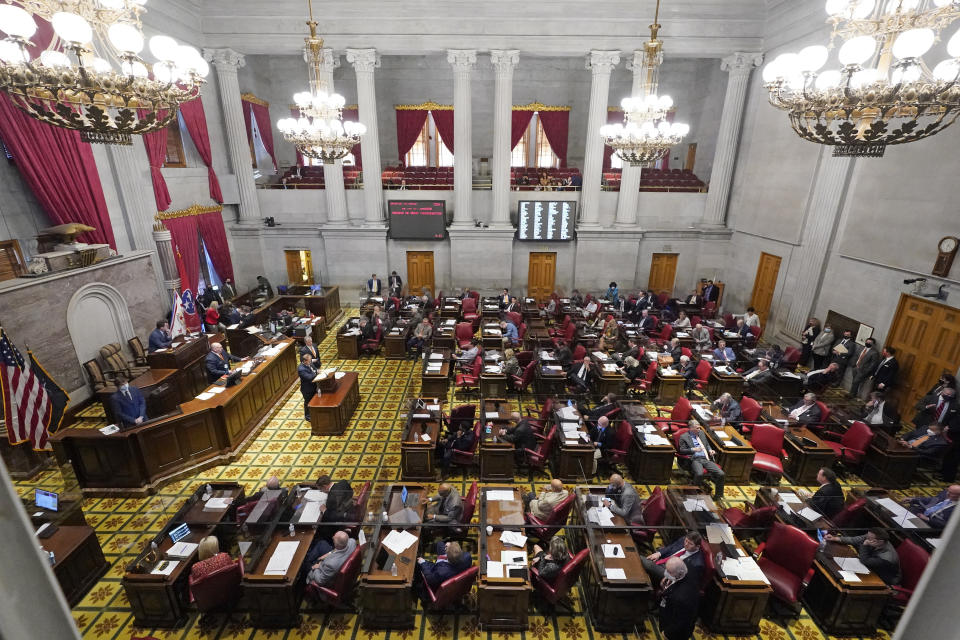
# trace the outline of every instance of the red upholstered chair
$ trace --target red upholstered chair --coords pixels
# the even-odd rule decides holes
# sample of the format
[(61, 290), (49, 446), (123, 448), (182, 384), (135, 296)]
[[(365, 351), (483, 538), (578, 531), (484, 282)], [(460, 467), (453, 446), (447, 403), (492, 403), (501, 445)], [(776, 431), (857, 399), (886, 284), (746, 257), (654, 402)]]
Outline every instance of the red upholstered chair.
[(552, 342), (555, 348), (559, 348), (561, 346), (571, 344), (576, 330), (576, 324), (572, 323), (567, 324), (561, 336), (552, 338)]
[(867, 498), (859, 498), (845, 505), (842, 510), (830, 518), (831, 521), (837, 528), (844, 529), (867, 528), (869, 521), (868, 515), (866, 510), (867, 502)]
[[(652, 420), (665, 431), (670, 432), (675, 432), (679, 429), (686, 428), (692, 412), (692, 406), (688, 399), (684, 397), (680, 397), (672, 409), (669, 418), (656, 418)], [(659, 408), (658, 415), (661, 415)]]
[(691, 350), (689, 348), (685, 347), (681, 347), (681, 355), (692, 359), (693, 358), (693, 354)]
[(758, 558), (757, 563), (769, 581), (775, 598), (786, 604), (794, 613), (799, 614), (802, 591), (813, 575), (812, 566), (818, 546), (817, 541), (811, 538), (799, 528), (774, 521), (769, 531), (766, 540), (757, 547), (755, 554)]
[[(824, 433), (825, 443), (830, 446), (843, 464), (853, 466), (859, 466), (874, 436), (873, 432), (867, 424), (859, 420), (852, 422), (846, 432), (840, 434), (828, 431)], [(839, 437), (839, 441), (834, 440)]]
[(553, 445), (556, 436), (557, 426), (555, 423), (549, 431), (546, 436), (541, 435), (537, 435), (539, 442), (535, 449), (524, 448), (524, 454), (532, 476), (532, 470), (545, 471), (552, 451)]
[[(744, 531), (746, 531), (746, 537), (755, 537), (755, 531), (766, 531), (774, 521), (777, 510), (777, 506), (754, 507), (744, 504), (749, 508), (746, 512), (737, 507), (731, 507), (724, 510), (722, 516), (733, 529), (738, 536), (744, 537)], [(749, 530), (754, 530), (753, 534)]]
[(532, 361), (535, 360), (535, 351), (526, 350), (524, 351), (520, 351), (516, 353), (518, 364), (522, 367), (524, 367)]
[(583, 361), (587, 354), (586, 349), (582, 344), (578, 344), (572, 351), (572, 360), (579, 363)]
[(666, 507), (665, 494), (658, 485), (644, 502), (642, 506), (643, 524), (648, 526), (646, 528), (629, 530), (636, 545), (644, 547), (651, 547), (659, 527), (663, 525), (667, 511)]
[(711, 301), (704, 304), (702, 312), (704, 319), (712, 319), (716, 317), (716, 313), (717, 305), (715, 301)]
[(510, 312), (506, 313), (506, 318), (513, 324), (518, 327), (522, 322), (522, 314), (515, 312)]
[(366, 512), (371, 490), (371, 481), (366, 481), (360, 490), (355, 496), (355, 505), (353, 518), (358, 524), (347, 529), (348, 535), (355, 539), (359, 533), (360, 528)]
[[(610, 465), (626, 464), (628, 452), (632, 436), (632, 426), (627, 420), (621, 420), (617, 431), (615, 435), (615, 446), (612, 448), (608, 448), (603, 452), (605, 461)], [(620, 411), (617, 407), (613, 412)]]
[(712, 369), (712, 363), (705, 359), (701, 359), (697, 365), (695, 371), (695, 378), (693, 382), (697, 390), (701, 390), (707, 387)]
[(732, 313), (726, 313), (723, 317), (724, 328), (729, 330), (733, 330), (736, 326), (736, 322), (734, 317)]
[(512, 375), (511, 380), (514, 388), (520, 396), (521, 394), (529, 388), (530, 385), (533, 381), (535, 374), (535, 368), (537, 364), (534, 360), (526, 365), (521, 372), (520, 375)]
[(760, 327), (754, 326), (749, 327), (749, 332), (744, 341), (745, 346), (750, 348), (755, 347), (758, 341), (762, 331)]
[(673, 329), (672, 325), (668, 324), (664, 324), (660, 329), (659, 337), (652, 338), (651, 342), (660, 346), (666, 345), (671, 340)]
[[(478, 486), (477, 482), (473, 482), (462, 502), (462, 513), (460, 522), (465, 525), (469, 524), (473, 517), (475, 510), (478, 493)], [(458, 538), (467, 536), (470, 530), (467, 526), (462, 527), (457, 527), (453, 528), (453, 532)]]
[(792, 371), (794, 371), (799, 363), (800, 358), (802, 353), (800, 349), (792, 346), (789, 346), (785, 348), (783, 357), (780, 364), (780, 368)]
[(240, 587), (244, 571), (242, 558), (237, 558), (236, 560), (196, 579), (191, 571), (188, 582), (191, 602), (195, 602), (198, 609), (202, 612), (206, 612), (223, 605), (231, 605), (238, 601), (240, 594)]
[(455, 383), (457, 389), (462, 389), (466, 391), (470, 389), (479, 389), (479, 385), (480, 375), (483, 365), (482, 357), (478, 355), (471, 367), (470, 371), (462, 371), (456, 374)]
[(559, 604), (572, 611), (572, 605), (567, 597), (570, 589), (576, 582), (583, 565), (589, 554), (589, 548), (585, 548), (570, 558), (552, 582), (546, 580), (540, 577), (539, 572), (533, 567), (530, 571), (532, 584), (537, 595), (550, 605), (555, 606)]
[(918, 545), (909, 539), (904, 539), (896, 549), (900, 560), (901, 570), (901, 584), (893, 587), (893, 599), (895, 604), (901, 607), (905, 607), (913, 593), (930, 559), (930, 554)]
[(366, 354), (373, 354), (379, 352), (382, 344), (383, 331), (382, 326), (378, 326), (374, 338), (363, 342), (360, 347), (360, 352)]
[(477, 300), (471, 297), (467, 297), (463, 299), (461, 307), (461, 317), (464, 322), (469, 322), (472, 324), (480, 318), (480, 314), (477, 313)]
[(661, 292), (657, 297), (657, 307), (662, 308), (666, 305), (669, 299), (669, 294), (666, 292)]
[(551, 419), (553, 404), (553, 397), (548, 397), (540, 409), (538, 418), (529, 418), (532, 414), (529, 408), (527, 408), (528, 423), (533, 427), (535, 431), (542, 433)]
[(701, 596), (704, 594), (716, 571), (716, 567), (714, 557), (714, 553), (705, 536), (701, 541), (700, 545), (701, 549), (701, 553), (704, 561), (704, 570), (699, 584)]
[(656, 375), (658, 366), (656, 362), (651, 362), (648, 366), (643, 377), (636, 380), (627, 387), (627, 391), (636, 393), (645, 394), (653, 385)]
[(525, 518), (528, 525), (532, 527), (529, 531), (535, 537), (542, 541), (548, 540), (565, 526), (572, 506), (576, 496), (572, 493), (557, 505), (546, 519), (542, 520), (539, 519), (529, 512), (525, 514)]
[(832, 411), (825, 403), (819, 400), (815, 401), (821, 412), (820, 423), (826, 423), (831, 415)]
[(482, 421), (478, 420), (475, 424), (474, 429), (474, 437), (473, 442), (469, 450), (464, 450), (452, 449), (452, 454), (450, 460), (451, 464), (461, 467), (466, 475), (466, 469), (478, 463), (476, 455), (477, 450), (480, 439), (482, 426)]
[(469, 348), (469, 347), (474, 335), (474, 330), (473, 325), (469, 322), (459, 322), (455, 327), (455, 339), (461, 349)]
[(571, 324), (571, 319), (569, 315), (564, 315), (563, 321), (559, 326), (554, 328), (550, 330), (549, 335), (555, 338), (561, 337), (565, 334), (567, 326)]
[(783, 442), (785, 431), (777, 426), (766, 424), (758, 424), (752, 429), (751, 444), (756, 452), (754, 458), (752, 468), (767, 474), (771, 478), (775, 477), (778, 483), (783, 473), (782, 459), (786, 457), (786, 453), (783, 449)]
[(463, 599), (471, 590), (476, 580), (479, 570), (479, 566), (472, 566), (459, 574), (442, 582), (435, 591), (425, 582), (426, 597), (423, 602), (424, 609), (432, 611), (443, 611), (455, 609), (461, 605)]
[(467, 404), (454, 407), (451, 411), (449, 417), (444, 416), (448, 428), (455, 431), (464, 423), (473, 424), (476, 416), (476, 411), (477, 405), (473, 404)]
[(338, 608), (347, 608), (356, 585), (361, 566), (361, 560), (363, 549), (359, 544), (350, 555), (329, 584), (320, 587), (307, 581), (305, 592), (307, 597), (314, 601), (320, 600)]

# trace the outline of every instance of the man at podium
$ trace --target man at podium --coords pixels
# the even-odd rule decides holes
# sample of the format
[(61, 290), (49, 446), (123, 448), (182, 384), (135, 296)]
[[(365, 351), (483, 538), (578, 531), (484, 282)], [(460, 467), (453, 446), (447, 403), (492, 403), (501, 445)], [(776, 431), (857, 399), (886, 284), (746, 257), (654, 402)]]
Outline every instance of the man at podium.
[(156, 328), (150, 333), (148, 341), (148, 351), (152, 353), (160, 349), (170, 348), (172, 341), (167, 320), (159, 320), (156, 324)]
[(214, 343), (210, 345), (210, 351), (207, 355), (205, 361), (205, 366), (207, 374), (208, 382), (214, 382), (222, 376), (230, 373), (230, 362), (234, 361), (238, 362), (246, 359), (237, 357), (224, 351), (222, 344), (218, 343)]
[(122, 374), (118, 374), (115, 379), (119, 390), (110, 397), (116, 419), (121, 428), (129, 428), (141, 424), (146, 418), (146, 406), (144, 397), (138, 388), (130, 386), (126, 377)]

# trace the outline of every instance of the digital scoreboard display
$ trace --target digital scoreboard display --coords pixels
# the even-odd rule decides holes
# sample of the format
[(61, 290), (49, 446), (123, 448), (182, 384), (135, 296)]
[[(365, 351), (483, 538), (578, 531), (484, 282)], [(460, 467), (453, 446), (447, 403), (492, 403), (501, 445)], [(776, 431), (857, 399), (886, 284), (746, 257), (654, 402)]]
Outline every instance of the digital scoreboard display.
[(390, 237), (394, 239), (414, 239), (425, 240), (444, 239), (447, 235), (446, 227), (445, 202), (441, 200), (389, 200), (388, 205), (390, 224)]
[(518, 205), (517, 239), (523, 241), (571, 241), (574, 236), (575, 215), (576, 203), (568, 201), (520, 201)]

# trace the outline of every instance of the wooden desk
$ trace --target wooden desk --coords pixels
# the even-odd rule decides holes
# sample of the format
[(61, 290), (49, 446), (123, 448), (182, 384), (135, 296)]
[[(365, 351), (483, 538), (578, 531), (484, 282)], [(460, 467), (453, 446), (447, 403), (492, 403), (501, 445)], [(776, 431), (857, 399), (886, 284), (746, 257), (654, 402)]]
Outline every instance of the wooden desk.
[(453, 324), (439, 324), (433, 331), (430, 344), (435, 349), (446, 349), (452, 353), (455, 346), (455, 320)]
[(751, 394), (757, 399), (798, 398), (803, 395), (802, 379), (795, 373), (776, 370), (773, 373), (774, 380), (766, 385), (752, 389)]
[(173, 383), (181, 393), (180, 401), (185, 402), (202, 391), (207, 385), (205, 365), (205, 358), (210, 349), (207, 335), (201, 333), (188, 339), (179, 337), (170, 349), (152, 352), (147, 355), (147, 361), (151, 369), (172, 369), (179, 372)]
[(58, 583), (69, 605), (74, 607), (98, 580), (105, 574), (109, 567), (105, 559), (94, 528), (86, 525), (62, 525), (48, 538), (39, 540), (40, 546), (47, 552), (54, 551), (55, 561), (52, 568)]
[(391, 359), (402, 360), (407, 356), (406, 345), (413, 327), (408, 321), (401, 319), (396, 324), (384, 337), (385, 353), (385, 359)]
[[(717, 424), (702, 430), (712, 446), (716, 451), (716, 461), (724, 471), (727, 484), (745, 484), (749, 483), (755, 451), (745, 437), (728, 424), (720, 428)], [(723, 438), (716, 434), (724, 433), (729, 437)], [(736, 444), (738, 440), (740, 444)]]
[[(574, 406), (573, 411), (574, 416), (573, 420), (562, 418), (563, 412), (568, 408), (559, 400), (555, 399), (553, 407), (557, 407), (553, 416), (553, 423), (557, 425), (554, 447), (556, 452), (554, 460), (554, 477), (559, 478), (565, 482), (583, 482), (592, 477), (593, 472), (595, 445), (590, 439), (588, 431), (582, 417)], [(576, 431), (570, 431), (570, 436), (566, 435), (563, 428), (564, 423), (571, 424), (576, 424)], [(615, 428), (615, 424), (611, 423), (610, 428)]]
[[(794, 494), (802, 501), (798, 503), (787, 503), (782, 498), (781, 493), (795, 493), (791, 491), (781, 491), (768, 487), (761, 487), (757, 492), (754, 505), (758, 507), (773, 506), (777, 507), (776, 517), (780, 522), (797, 527), (816, 539), (817, 529), (830, 530), (835, 528), (833, 523), (826, 517), (822, 515), (818, 520), (810, 521), (798, 513), (803, 509), (808, 507), (812, 509), (809, 504), (809, 499), (803, 497), (798, 494)], [(789, 504), (790, 511), (785, 510), (784, 504)]]
[(665, 373), (664, 368), (658, 368), (655, 379), (658, 390), (656, 402), (660, 404), (674, 404), (684, 393), (685, 378), (678, 373), (672, 375)]
[[(714, 574), (714, 578), (707, 586), (701, 606), (701, 620), (711, 632), (716, 633), (743, 635), (753, 635), (759, 632), (759, 626), (772, 590), (771, 586), (764, 581), (750, 580), (742, 580), (738, 577), (727, 575), (718, 569)], [(735, 547), (740, 551), (745, 551), (739, 541), (734, 538)]]
[(206, 400), (192, 399), (181, 405), (182, 413), (107, 436), (96, 429), (74, 428), (62, 429), (50, 438), (60, 465), (71, 462), (84, 495), (142, 496), (155, 492), (157, 486), (186, 471), (194, 472), (207, 467), (232, 461), (242, 452), (257, 433), (263, 417), (272, 411), (276, 402), (289, 391), (296, 378), (297, 358), (296, 344), (287, 338), (280, 346), (278, 353), (258, 365), (237, 384)]
[(507, 395), (507, 376), (502, 369), (502, 356), (498, 350), (495, 357), (490, 357), (490, 354), (495, 352), (485, 350), (483, 354), (483, 368), (481, 369), (480, 384), (480, 393), (481, 397), (501, 397)]
[[(396, 526), (381, 522), (376, 528), (372, 538), (377, 542), (364, 561), (359, 586), (361, 622), (365, 628), (413, 628), (415, 617), (413, 582), (419, 543), (414, 543), (398, 557), (394, 557), (397, 575), (393, 576), (390, 569), (384, 570), (376, 568), (375, 559), (383, 546), (382, 541), (391, 529), (407, 530), (419, 538), (422, 528), (418, 525)], [(391, 485), (385, 495), (382, 509), (391, 516), (405, 509), (400, 498), (402, 486)], [(420, 499), (428, 497), (425, 486), (408, 486), (408, 503), (414, 503), (409, 494), (418, 494)], [(423, 519), (424, 509), (417, 499), (415, 506), (410, 507)], [(390, 556), (395, 555), (387, 549)]]
[(552, 358), (552, 351), (551, 353), (551, 359), (545, 359), (541, 356), (539, 364), (535, 368), (535, 372), (534, 387), (537, 394), (543, 396), (560, 396), (566, 393), (566, 381), (567, 377), (565, 372), (558, 361)]
[(860, 474), (863, 480), (870, 485), (890, 489), (905, 489), (910, 487), (913, 476), (919, 461), (919, 456), (916, 450), (901, 443), (893, 436), (883, 431), (875, 430), (873, 439), (867, 451), (862, 469)]
[(647, 442), (645, 437), (646, 433), (640, 433), (639, 429), (645, 429), (649, 432), (648, 424), (654, 429), (650, 433), (669, 439), (666, 433), (655, 424), (636, 418), (629, 418), (632, 429), (630, 447), (628, 451), (627, 465), (633, 480), (638, 483), (645, 484), (670, 484), (676, 449), (671, 443), (661, 444), (652, 444)]
[[(503, 481), (512, 482), (514, 478), (515, 456), (516, 449), (513, 443), (504, 441), (499, 435), (499, 429), (508, 426), (511, 421), (512, 405), (506, 399), (486, 399), (482, 404), (482, 409), (478, 419), (486, 425), (481, 429), (481, 439), (478, 446), (480, 459), (480, 478), (484, 481)], [(487, 433), (486, 427), (487, 423), (492, 423), (491, 433)], [(499, 409), (495, 406), (499, 402)]]
[[(481, 493), (480, 512), (480, 565), (477, 601), (479, 628), (499, 631), (522, 630), (528, 627), (529, 596), (532, 589), (529, 579), (504, 577), (496, 578), (487, 575), (487, 558), (495, 561), (500, 559), (503, 551), (520, 551), (514, 547), (505, 546), (500, 539), (503, 529), (520, 530), (524, 522), (522, 495), (519, 489), (511, 487), (500, 487), (499, 489), (513, 492), (513, 501), (487, 501), (488, 492), (496, 487), (485, 487)], [(485, 529), (489, 524), (495, 528), (493, 534), (488, 536)]]
[(830, 468), (836, 458), (834, 450), (825, 443), (806, 427), (802, 426), (791, 426), (786, 429), (784, 441), (784, 449), (788, 456), (783, 465), (785, 474), (790, 481), (797, 485), (809, 486), (818, 485), (816, 478), (820, 468)]
[(460, 316), (461, 302), (459, 299), (450, 297), (444, 297), (437, 310), (438, 317), (446, 319), (449, 318), (459, 320)]
[(485, 322), (481, 325), (481, 344), (484, 350), (495, 349), (501, 349), (503, 344), (503, 336), (498, 323), (494, 322), (493, 323)]
[(340, 359), (359, 359), (359, 350), (362, 338), (359, 332), (359, 317), (351, 317), (339, 330), (336, 337), (337, 345), (337, 357)]
[(910, 526), (905, 526), (902, 517), (895, 517), (893, 513), (878, 501), (883, 498), (890, 498), (897, 502), (895, 497), (888, 495), (869, 495), (867, 499), (867, 511), (879, 525), (898, 533), (902, 538), (911, 532), (921, 536), (928, 536), (938, 534), (940, 530), (933, 527), (915, 515), (908, 516), (905, 522)]
[[(309, 288), (305, 290), (299, 287), (289, 289), (287, 294), (280, 295), (264, 301), (252, 310), (258, 324), (280, 309), (297, 309), (301, 308), (305, 311), (324, 318), (327, 330), (333, 326), (343, 314), (339, 297), (339, 286), (325, 287), (320, 294), (309, 294)], [(256, 296), (252, 295), (256, 290), (249, 293), (238, 296), (230, 301), (236, 305), (247, 304), (254, 306), (253, 302)]]
[(595, 370), (597, 374), (594, 378), (594, 384), (595, 390), (598, 395), (605, 395), (611, 392), (621, 397), (624, 393), (627, 379), (619, 369), (609, 370), (605, 370), (608, 365), (616, 367), (616, 362), (606, 354), (598, 351), (594, 351), (589, 355), (596, 365)]
[(744, 384), (744, 378), (731, 367), (729, 369), (729, 373), (719, 371), (714, 366), (711, 371), (708, 381), (707, 393), (709, 397), (715, 399), (724, 393), (730, 393), (735, 399), (739, 399), (742, 395)]
[[(245, 570), (242, 583), (244, 603), (250, 617), (250, 625), (256, 628), (271, 627), (277, 628), (298, 626), (300, 622), (300, 610), (306, 580), (299, 579), (304, 562), (315, 535), (315, 528), (311, 526), (296, 526), (293, 538), (289, 534), (288, 526), (275, 526), (269, 537), (269, 544), (255, 563)], [(282, 575), (264, 573), (279, 543), (297, 541), (298, 546), (286, 572)]]
[(501, 311), (500, 305), (500, 301), (498, 297), (487, 297), (477, 301), (477, 306), (482, 318), (487, 319), (498, 319)]
[[(628, 531), (626, 522), (621, 516), (613, 515), (613, 527), (603, 527), (588, 520), (586, 500), (588, 496), (602, 497), (606, 489), (602, 486), (578, 486), (575, 490), (577, 497), (575, 501), (575, 518), (584, 528), (571, 531), (571, 539), (577, 549), (590, 548), (589, 562), (581, 574), (582, 586), (591, 614), (594, 628), (601, 631), (631, 631), (646, 628), (646, 612), (653, 595), (653, 586), (642, 564), (641, 555)], [(604, 557), (603, 544), (620, 545), (624, 552), (615, 557)], [(611, 579), (606, 576), (606, 569), (622, 568), (627, 579)]]
[(543, 346), (550, 346), (552, 343), (547, 327), (542, 325), (532, 327), (529, 323), (523, 339), (523, 348), (527, 350), (532, 350), (534, 351)]
[[(452, 353), (450, 349), (433, 347), (427, 353), (422, 362), (421, 389), (421, 395), (447, 398), (449, 387), (450, 374), (453, 367), (452, 360)], [(428, 364), (438, 360), (442, 363), (440, 370), (428, 371)], [(435, 358), (433, 354), (439, 354), (441, 358)]]
[(319, 393), (308, 402), (312, 435), (340, 435), (344, 433), (349, 424), (350, 420), (360, 401), (359, 388), (359, 376), (357, 372), (347, 371), (337, 383), (335, 391)]
[[(698, 487), (693, 486), (669, 487), (665, 493), (667, 507), (664, 525), (666, 529), (661, 532), (665, 543), (684, 535), (683, 529), (704, 532), (708, 523), (723, 523), (716, 506), (711, 497)], [(693, 499), (703, 506), (705, 510), (688, 511), (683, 504), (686, 499)]]
[(814, 574), (803, 596), (803, 601), (808, 612), (821, 628), (831, 635), (848, 635), (871, 636), (876, 632), (879, 619), (892, 591), (875, 573), (857, 574), (859, 581), (847, 581), (840, 575), (840, 568), (835, 559), (841, 557), (857, 557), (857, 551), (851, 546), (828, 541), (824, 550), (817, 553), (814, 565)]
[[(401, 479), (408, 480), (434, 481), (436, 476), (436, 464), (435, 455), (437, 443), (441, 436), (440, 409), (434, 410), (415, 410), (411, 408), (408, 413), (407, 421), (403, 433), (401, 445)], [(439, 398), (421, 398), (428, 405), (442, 406)], [(411, 399), (411, 406), (417, 400)], [(428, 436), (428, 440), (423, 439), (424, 435)]]
[[(184, 397), (190, 386), (179, 388), (175, 382), (183, 378), (178, 371), (171, 369), (149, 369), (129, 383), (139, 389), (145, 400), (147, 418), (161, 416), (174, 411), (179, 403), (187, 401), (191, 396)], [(97, 391), (96, 397), (103, 407), (107, 423), (119, 423), (119, 416), (115, 414), (113, 403), (113, 397), (116, 392)]]

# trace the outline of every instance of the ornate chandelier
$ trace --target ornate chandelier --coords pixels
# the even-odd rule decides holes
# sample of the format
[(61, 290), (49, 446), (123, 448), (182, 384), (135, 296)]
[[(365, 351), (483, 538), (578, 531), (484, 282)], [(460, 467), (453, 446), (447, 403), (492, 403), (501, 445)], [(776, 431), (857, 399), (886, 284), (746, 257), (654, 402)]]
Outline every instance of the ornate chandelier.
[(643, 82), (640, 96), (625, 97), (621, 102), (624, 112), (626, 124), (610, 124), (602, 126), (599, 132), (606, 144), (613, 148), (616, 155), (633, 166), (649, 166), (667, 155), (671, 147), (680, 143), (689, 130), (688, 124), (668, 122), (667, 115), (674, 102), (668, 95), (658, 96), (659, 68), (663, 60), (662, 41), (657, 38), (661, 25), (657, 23), (661, 1), (657, 0), (654, 23), (650, 25), (651, 37), (643, 46)]
[(307, 22), (311, 34), (306, 39), (305, 59), (308, 63), (310, 89), (293, 96), (300, 113), (300, 118), (285, 118), (278, 121), (276, 125), (286, 140), (292, 143), (303, 156), (320, 160), (326, 164), (331, 164), (349, 154), (366, 130), (362, 123), (342, 120), (342, 109), (345, 103), (343, 96), (328, 92), (328, 86), (321, 69), (323, 58), (323, 40), (317, 36), (317, 22), (313, 19), (312, 2), (308, 0), (310, 18)]
[[(833, 156), (882, 156), (887, 145), (909, 143), (938, 133), (957, 119), (960, 105), (960, 31), (953, 34), (945, 46), (948, 57), (930, 69), (922, 58), (939, 39), (940, 33), (960, 16), (960, 0), (827, 0), (826, 9), (832, 29), (829, 46), (815, 45), (804, 48), (798, 53), (783, 53), (765, 66), (762, 77), (772, 105), (787, 112), (793, 129), (804, 139), (834, 147)], [(839, 67), (821, 71), (838, 36), (843, 40), (837, 55)]]
[[(140, 18), (147, 0), (10, 0), (11, 4), (0, 4), (0, 31), (7, 34), (0, 42), (0, 90), (8, 94), (16, 106), (31, 116), (51, 125), (79, 131), (83, 140), (96, 143), (131, 144), (131, 136), (155, 131), (167, 126), (176, 116), (179, 105), (197, 97), (210, 67), (195, 48), (179, 44), (169, 36), (159, 35), (150, 38), (149, 49), (157, 61), (150, 65), (139, 55), (145, 45)], [(56, 35), (50, 46), (35, 58), (30, 54), (31, 40), (37, 30), (36, 16), (50, 22)]]

